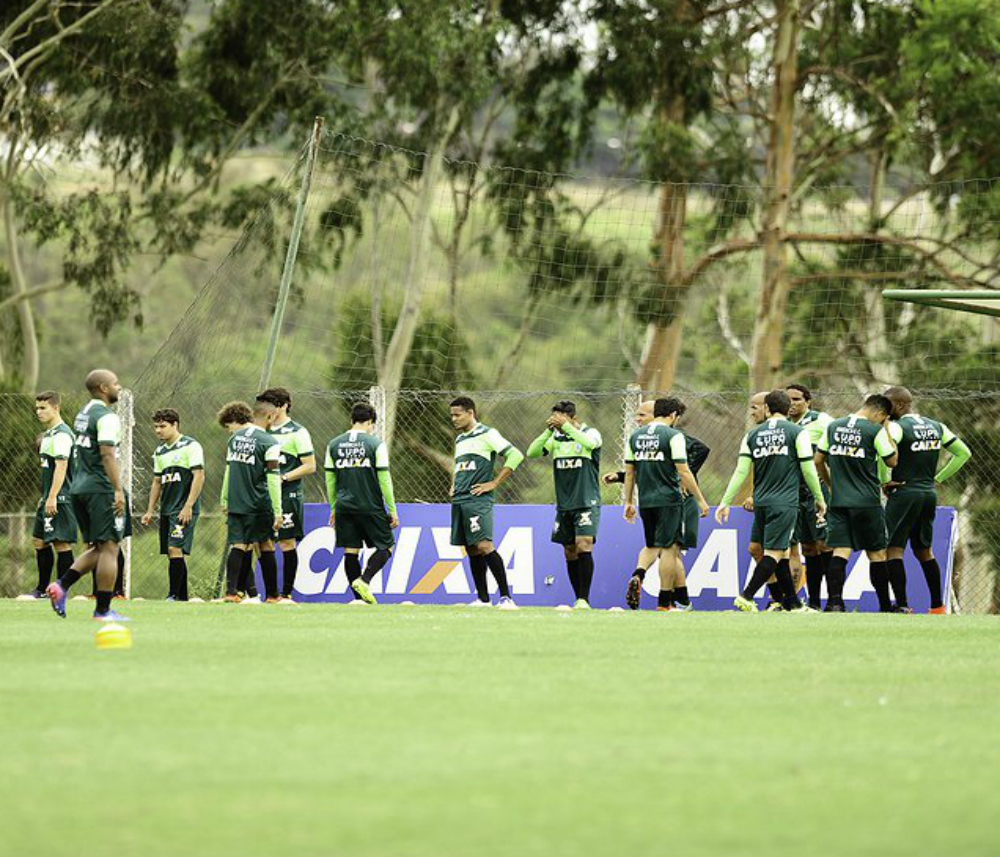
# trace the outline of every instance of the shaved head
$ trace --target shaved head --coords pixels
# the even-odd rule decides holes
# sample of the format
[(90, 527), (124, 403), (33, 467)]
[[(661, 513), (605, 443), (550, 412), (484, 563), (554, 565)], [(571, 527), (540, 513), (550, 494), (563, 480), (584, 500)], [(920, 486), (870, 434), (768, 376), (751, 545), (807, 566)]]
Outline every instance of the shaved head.
[(911, 392), (907, 388), (900, 386), (892, 386), (885, 391), (884, 396), (892, 402), (892, 417), (898, 418), (910, 412), (913, 404), (913, 397)]
[(94, 398), (102, 400), (109, 404), (113, 404), (118, 401), (121, 390), (121, 386), (116, 375), (113, 371), (105, 369), (95, 369), (88, 374), (85, 380), (85, 387)]
[(763, 422), (766, 418), (765, 401), (768, 395), (768, 391), (762, 391), (753, 395), (750, 400), (750, 409), (749, 407), (750, 416), (754, 423), (759, 424)]
[(654, 417), (655, 400), (644, 400), (639, 406), (636, 416), (637, 423), (641, 426), (646, 425), (652, 421)]

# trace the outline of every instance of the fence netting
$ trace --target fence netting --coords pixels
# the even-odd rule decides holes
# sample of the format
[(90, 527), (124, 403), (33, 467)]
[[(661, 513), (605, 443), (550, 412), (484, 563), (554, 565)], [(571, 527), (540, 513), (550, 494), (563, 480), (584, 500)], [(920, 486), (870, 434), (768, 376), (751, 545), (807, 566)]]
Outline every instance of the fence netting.
[[(447, 503), (454, 435), (448, 416), (448, 403), (459, 392), (474, 396), (482, 421), (495, 427), (522, 450), (541, 432), (556, 400), (575, 400), (581, 420), (600, 429), (604, 439), (602, 473), (621, 468), (624, 437), (632, 422), (639, 395), (633, 388), (598, 392), (563, 390), (518, 392), (504, 391), (403, 390), (397, 395), (398, 421), (392, 449), (392, 472), (399, 502)], [(214, 420), (219, 406), (233, 399), (252, 400), (255, 390), (217, 388), (189, 394), (138, 393), (134, 400), (134, 431), (131, 451), (134, 530), (130, 553), (132, 596), (158, 600), (167, 594), (167, 562), (159, 553), (157, 521), (145, 528), (139, 520), (146, 507), (152, 473), (152, 455), (157, 443), (150, 416), (156, 409), (169, 406), (181, 412), (181, 431), (201, 441), (206, 453), (206, 483), (193, 553), (189, 561), (191, 595), (214, 597), (225, 546), (225, 522), (218, 503), (225, 458), (226, 433)], [(953, 577), (954, 604), (963, 612), (1000, 613), (997, 572), (1000, 567), (1000, 494), (995, 486), (1000, 459), (1000, 394), (960, 395), (931, 391), (916, 391), (919, 413), (942, 420), (972, 447), (974, 455), (968, 466), (939, 489), (939, 503), (958, 509), (958, 534)], [(10, 596), (32, 589), (35, 575), (31, 531), (39, 498), (37, 440), (40, 430), (31, 396), (5, 395), (0, 398), (7, 427), (0, 437), (4, 466), (0, 471), (0, 546), (3, 558), (0, 594)], [(739, 440), (747, 425), (747, 398), (743, 393), (680, 393), (688, 408), (680, 426), (713, 450), (699, 477), (710, 503), (717, 503), (734, 466)], [(322, 468), (323, 451), (329, 440), (349, 427), (350, 404), (373, 397), (370, 389), (336, 391), (293, 391), (292, 417), (310, 431), (317, 453), (319, 472), (303, 480), (307, 502), (325, 502)], [(500, 503), (552, 503), (553, 493), (551, 467), (545, 460), (527, 461), (497, 495)], [(855, 394), (824, 394), (816, 392), (813, 405), (837, 417), (857, 410), (861, 397)], [(64, 397), (63, 416), (69, 424), (86, 397)], [(632, 571), (632, 555), (622, 558), (621, 568), (602, 568), (600, 573), (625, 577)], [(620, 503), (618, 486), (604, 486), (604, 503)]]

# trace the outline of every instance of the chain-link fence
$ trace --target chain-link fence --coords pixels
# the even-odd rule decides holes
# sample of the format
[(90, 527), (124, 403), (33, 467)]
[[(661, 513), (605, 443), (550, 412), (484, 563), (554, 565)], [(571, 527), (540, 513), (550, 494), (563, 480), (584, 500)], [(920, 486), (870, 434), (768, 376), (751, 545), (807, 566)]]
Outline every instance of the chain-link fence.
[[(206, 472), (203, 507), (189, 564), (191, 593), (207, 599), (215, 594), (225, 550), (225, 522), (218, 505), (228, 435), (214, 420), (218, 409), (229, 400), (249, 398), (245, 391), (213, 390), (163, 401), (140, 390), (134, 398), (134, 428), (130, 447), (122, 448), (130, 464), (135, 533), (128, 547), (132, 597), (163, 598), (167, 591), (167, 559), (159, 555), (157, 522), (144, 528), (139, 520), (146, 507), (152, 473), (152, 454), (158, 442), (152, 429), (151, 414), (166, 405), (181, 412), (181, 431), (198, 439), (205, 448)], [(940, 502), (958, 509), (958, 534), (953, 576), (954, 602), (963, 612), (1000, 613), (997, 573), (1000, 563), (1000, 394), (960, 395), (933, 390), (917, 396), (919, 413), (942, 420), (971, 446), (974, 456), (964, 470), (940, 487)], [(39, 494), (36, 443), (40, 431), (30, 396), (0, 395), (7, 428), (0, 436), (0, 554), (3, 558), (0, 593), (9, 596), (31, 589), (35, 578), (31, 531)], [(602, 472), (620, 469), (625, 440), (641, 395), (634, 389), (596, 392), (473, 392), (482, 422), (495, 427), (522, 450), (542, 431), (553, 404), (560, 399), (574, 399), (581, 419), (603, 434)], [(454, 434), (448, 415), (448, 404), (458, 391), (409, 390), (397, 396), (398, 420), (392, 448), (392, 473), (399, 502), (447, 502)], [(708, 501), (717, 503), (732, 472), (739, 440), (747, 422), (747, 395), (732, 393), (681, 393), (688, 409), (681, 426), (713, 450), (699, 476)], [(293, 392), (292, 416), (310, 431), (317, 454), (318, 473), (304, 480), (306, 502), (325, 502), (322, 466), (326, 443), (349, 426), (349, 407), (357, 400), (381, 400), (382, 390)], [(551, 469), (547, 462), (527, 461), (497, 495), (500, 503), (550, 503), (553, 496)], [(856, 411), (863, 395), (819, 397), (813, 405), (836, 416)], [(66, 397), (62, 413), (69, 424), (85, 397)], [(620, 487), (603, 487), (605, 503), (620, 503)], [(622, 576), (632, 570), (623, 564)]]

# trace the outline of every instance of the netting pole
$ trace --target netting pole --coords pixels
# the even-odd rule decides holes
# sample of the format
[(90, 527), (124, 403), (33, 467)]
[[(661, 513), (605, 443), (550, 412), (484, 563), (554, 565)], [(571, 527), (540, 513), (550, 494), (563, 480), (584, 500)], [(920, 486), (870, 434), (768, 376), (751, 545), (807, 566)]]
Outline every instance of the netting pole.
[(368, 401), (375, 409), (378, 416), (374, 433), (379, 437), (384, 439), (384, 435), (381, 426), (385, 425), (386, 413), (386, 391), (384, 387), (376, 386), (369, 387), (368, 394)]
[[(629, 384), (622, 401), (622, 413), (623, 413), (621, 450), (619, 460), (619, 469), (625, 470), (625, 455), (628, 448), (629, 439), (636, 427), (636, 420), (638, 409), (642, 401), (642, 387), (637, 384)], [(619, 502), (623, 504), (625, 500), (624, 491), (624, 483), (622, 483), (619, 493)]]
[[(122, 429), (120, 452), (120, 476), (125, 496), (126, 508), (125, 513), (129, 514), (131, 509), (134, 474), (133, 460), (134, 452), (133, 436), (134, 420), (134, 395), (131, 390), (123, 389), (119, 398), (117, 410)], [(131, 599), (131, 535), (123, 540), (124, 564), (123, 584), (125, 597)]]
[(316, 117), (306, 156), (306, 160), (287, 250), (280, 281), (279, 290), (271, 325), (268, 345), (262, 370), (259, 390), (267, 388), (274, 362), (292, 279), (293, 272), (305, 218), (305, 211), (310, 191), (323, 124), (323, 117)]

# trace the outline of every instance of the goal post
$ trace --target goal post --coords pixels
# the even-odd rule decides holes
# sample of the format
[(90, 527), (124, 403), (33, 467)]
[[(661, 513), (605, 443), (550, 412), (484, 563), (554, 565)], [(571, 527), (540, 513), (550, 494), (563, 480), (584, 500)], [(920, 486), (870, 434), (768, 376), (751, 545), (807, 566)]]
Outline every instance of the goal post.
[(1000, 291), (980, 290), (882, 290), (883, 299), (902, 302), (906, 302), (1000, 318)]

